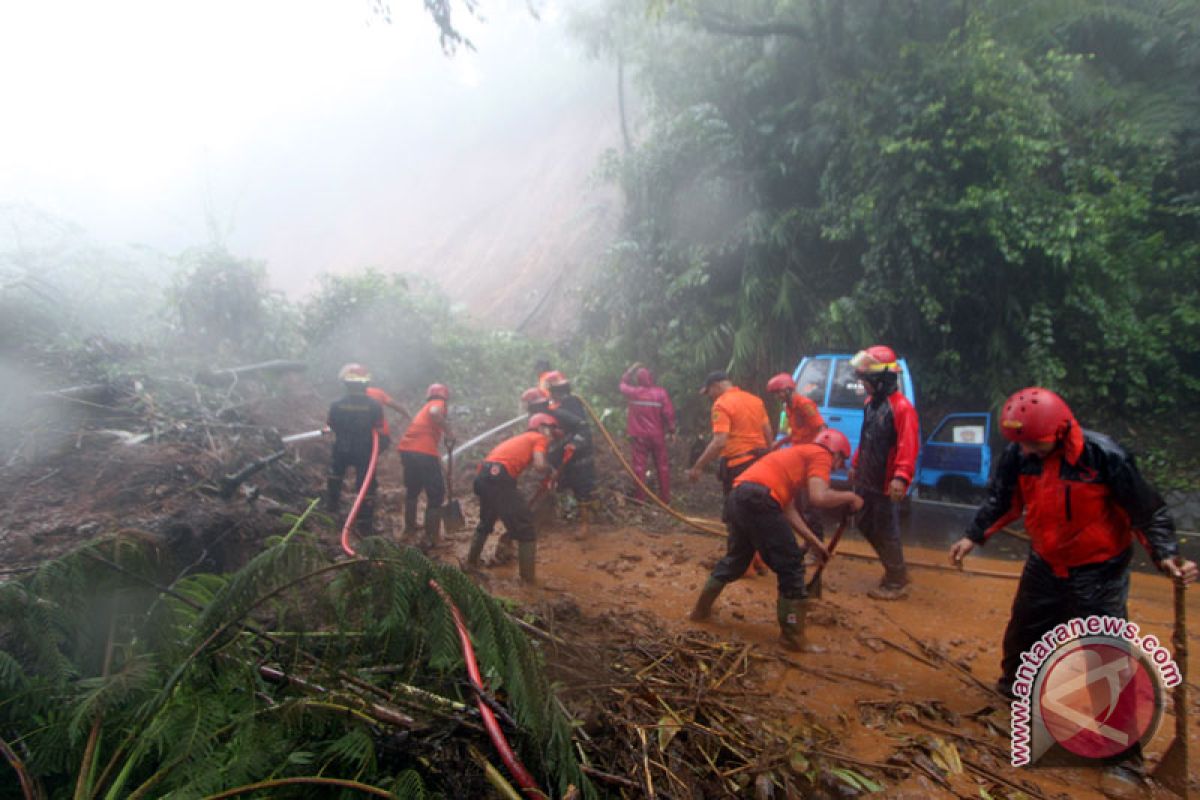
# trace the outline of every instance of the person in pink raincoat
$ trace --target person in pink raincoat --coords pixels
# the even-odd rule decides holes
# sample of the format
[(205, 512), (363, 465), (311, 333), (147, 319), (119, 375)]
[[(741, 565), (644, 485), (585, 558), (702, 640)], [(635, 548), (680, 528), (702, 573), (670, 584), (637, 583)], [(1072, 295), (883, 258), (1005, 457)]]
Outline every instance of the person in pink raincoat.
[[(654, 384), (653, 374), (638, 361), (629, 367), (621, 378), (620, 391), (628, 400), (627, 431), (632, 443), (632, 467), (639, 477), (645, 476), (649, 460), (653, 460), (659, 488), (659, 495), (664, 502), (670, 502), (670, 472), (666, 443), (667, 436), (674, 436), (676, 427), (675, 412), (667, 390)], [(645, 493), (638, 486), (634, 497), (645, 500)]]

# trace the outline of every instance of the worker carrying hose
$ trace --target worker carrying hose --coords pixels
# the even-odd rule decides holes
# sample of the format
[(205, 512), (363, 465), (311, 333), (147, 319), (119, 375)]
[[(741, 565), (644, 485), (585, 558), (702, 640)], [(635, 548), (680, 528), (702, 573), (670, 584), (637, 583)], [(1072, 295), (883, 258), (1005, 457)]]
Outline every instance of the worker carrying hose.
[[(657, 479), (659, 497), (666, 503), (670, 503), (670, 471), (666, 440), (676, 434), (675, 411), (667, 390), (655, 384), (652, 372), (638, 361), (625, 370), (618, 388), (628, 401), (627, 416), (627, 434), (631, 441), (631, 460), (634, 471), (640, 479), (645, 476), (648, 463), (653, 462)], [(645, 501), (646, 495), (640, 486), (636, 484), (634, 498)]]
[[(327, 417), (327, 427), (334, 435), (330, 467), (327, 474), (326, 495), (326, 508), (332, 513), (338, 512), (344, 475), (350, 467), (354, 467), (356, 478), (356, 491), (361, 490), (369, 468), (374, 445), (374, 436), (381, 435), (384, 429), (384, 414), (382, 406), (366, 394), (371, 377), (369, 371), (359, 363), (351, 363), (343, 366), (338, 374), (345, 391), (343, 397), (331, 404)], [(357, 518), (357, 526), (361, 532), (371, 533), (377, 480), (372, 478)]]
[(413, 536), (417, 530), (417, 515), (419, 499), (422, 492), (427, 496), (423, 526), (426, 545), (433, 546), (437, 544), (445, 495), (445, 486), (440, 458), (442, 440), (453, 442), (448, 419), (448, 403), (450, 392), (446, 385), (434, 382), (426, 389), (426, 401), (401, 438), (397, 446), (404, 470), (405, 499), (404, 514), (406, 535)]
[[(687, 473), (690, 482), (696, 483), (704, 466), (719, 457), (717, 477), (722, 486), (723, 498), (728, 498), (736, 478), (769, 450), (773, 433), (762, 399), (734, 385), (725, 372), (720, 370), (709, 373), (699, 391), (713, 400), (712, 415), (712, 439)], [(723, 502), (722, 521), (726, 522), (724, 507)]]
[[(950, 547), (950, 560), (957, 565), (978, 545), (1022, 515), (1032, 544), (1019, 584), (1004, 637), (998, 691), (1011, 698), (1021, 658), (1044, 634), (1072, 619), (1098, 615), (1126, 619), (1133, 537), (1135, 531), (1160, 571), (1187, 584), (1197, 579), (1197, 565), (1189, 560), (1176, 563), (1179, 548), (1174, 523), (1161, 496), (1142, 477), (1132, 456), (1108, 436), (1082, 429), (1064, 399), (1046, 388), (1029, 387), (1009, 396), (1000, 414), (1000, 429), (1010, 443), (997, 463), (987, 497), (964, 536)], [(1140, 784), (1141, 748), (1116, 757), (1110, 767), (1111, 776), (1132, 784)]]
[(535, 582), (536, 535), (533, 516), (528, 504), (518, 489), (518, 478), (531, 464), (535, 471), (544, 474), (551, 470), (546, 455), (551, 440), (563, 435), (556, 420), (548, 414), (538, 413), (530, 417), (527, 430), (498, 444), (481, 463), (473, 488), (480, 501), (480, 518), (470, 545), (466, 561), (468, 568), (477, 568), (483, 548), (497, 521), (503, 522), (508, 537), (518, 542), (518, 574), (522, 583), (531, 584)]
[(809, 504), (823, 508), (847, 507), (852, 512), (862, 508), (863, 500), (853, 492), (832, 490), (829, 485), (831, 470), (841, 468), (850, 455), (850, 444), (843, 433), (830, 429), (819, 433), (814, 442), (773, 452), (761, 458), (734, 479), (725, 512), (728, 534), (726, 555), (717, 563), (703, 587), (690, 616), (693, 621), (709, 619), (714, 602), (726, 585), (743, 575), (757, 551), (777, 577), (777, 611), (781, 644), (791, 651), (817, 651), (806, 641), (807, 594), (805, 580), (804, 554), (793, 535), (793, 530), (804, 539), (819, 565), (829, 558), (829, 552), (801, 517), (793, 502), (796, 493), (807, 492)]
[(906, 496), (914, 475), (919, 449), (919, 423), (915, 409), (898, 387), (900, 368), (896, 354), (889, 346), (877, 345), (856, 353), (851, 362), (857, 377), (869, 396), (865, 405), (858, 450), (854, 454), (850, 479), (855, 491), (864, 498), (865, 505), (857, 527), (876, 552), (885, 568), (879, 586), (868, 591), (868, 597), (879, 600), (899, 600), (909, 595), (909, 580), (900, 537), (899, 506)]

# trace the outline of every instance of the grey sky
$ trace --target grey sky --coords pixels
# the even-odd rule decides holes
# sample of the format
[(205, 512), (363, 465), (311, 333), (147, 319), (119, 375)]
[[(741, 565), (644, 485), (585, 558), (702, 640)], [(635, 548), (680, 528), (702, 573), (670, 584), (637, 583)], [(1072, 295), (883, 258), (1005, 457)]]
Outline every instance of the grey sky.
[(539, 261), (579, 261), (581, 237), (593, 253), (597, 237), (577, 235), (565, 246), (548, 240), (546, 226), (574, 220), (612, 217), (611, 196), (593, 191), (587, 179), (601, 150), (617, 143), (613, 81), (606, 69), (586, 62), (564, 33), (556, 4), (540, 2), (541, 22), (532, 19), (521, 0), (484, 0), (485, 23), (460, 20), (480, 50), (446, 58), (438, 47), (436, 29), (415, 0), (394, 0), (391, 26), (371, 16), (369, 0), (239, 0), (118, 0), (101, 2), (5, 3), (0, 8), (0, 99), (7, 121), (0, 129), (0, 203), (24, 203), (80, 223), (99, 241), (144, 243), (170, 251), (207, 240), (208, 219), (217, 220), (230, 251), (269, 262), (274, 286), (296, 293), (308, 290), (316, 273), (372, 265), (388, 270), (416, 270), (442, 278), (451, 294), (486, 312), (487, 283), (469, 277), (477, 264), (497, 279), (514, 261), (517, 274)]

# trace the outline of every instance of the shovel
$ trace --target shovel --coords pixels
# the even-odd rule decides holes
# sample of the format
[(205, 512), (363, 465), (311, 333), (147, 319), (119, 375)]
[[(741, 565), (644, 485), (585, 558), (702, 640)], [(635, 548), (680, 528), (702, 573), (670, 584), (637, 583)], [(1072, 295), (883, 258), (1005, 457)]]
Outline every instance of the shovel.
[(453, 451), (452, 447), (447, 443), (448, 458), (447, 467), (447, 501), (444, 508), (443, 523), (447, 532), (456, 532), (462, 530), (466, 524), (465, 518), (459, 501), (453, 497), (453, 476), (454, 472)]
[(833, 555), (838, 543), (844, 532), (851, 515), (847, 512), (843, 517), (838, 527), (830, 540), (827, 550), (829, 555), (828, 559), (816, 569), (812, 578), (807, 585), (806, 590), (811, 597), (817, 598), (821, 598), (821, 584), (820, 580), (823, 572)]
[[(1175, 711), (1175, 737), (1154, 772), (1154, 778), (1165, 787), (1185, 800), (1189, 797), (1188, 724), (1187, 667), (1186, 588), (1182, 580), (1175, 579), (1174, 586), (1175, 623), (1172, 639), (1174, 658), (1182, 680), (1173, 688), (1173, 700)], [(1176, 563), (1181, 564), (1183, 559), (1177, 558)]]

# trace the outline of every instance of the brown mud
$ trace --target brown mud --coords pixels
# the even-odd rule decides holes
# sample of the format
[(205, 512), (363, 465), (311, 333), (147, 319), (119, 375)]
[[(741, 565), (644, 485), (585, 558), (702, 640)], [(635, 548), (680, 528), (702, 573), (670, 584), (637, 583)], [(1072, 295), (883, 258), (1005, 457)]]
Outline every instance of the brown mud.
[[(536, 606), (568, 599), (588, 615), (647, 620), (671, 635), (700, 630), (736, 645), (747, 644), (764, 659), (756, 660), (751, 683), (760, 690), (744, 700), (748, 712), (786, 716), (804, 710), (837, 738), (839, 752), (868, 764), (883, 764), (918, 742), (955, 742), (963, 760), (1048, 797), (1099, 798), (1099, 770), (1092, 768), (1013, 768), (1009, 765), (1008, 708), (988, 687), (998, 675), (999, 645), (1017, 581), (914, 568), (912, 594), (900, 602), (879, 602), (865, 596), (880, 578), (881, 568), (868, 561), (836, 557), (825, 573), (823, 598), (811, 601), (809, 637), (824, 653), (790, 654), (778, 646), (773, 575), (747, 577), (728, 586), (716, 603), (712, 622), (691, 623), (686, 616), (711, 566), (723, 553), (724, 541), (679, 530), (653, 532), (637, 528), (593, 525), (583, 534), (577, 525), (543, 530), (538, 549), (538, 588), (520, 587), (512, 564), (487, 568), (483, 581), (493, 593)], [(1130, 619), (1164, 642), (1170, 642), (1173, 609), (1170, 582), (1157, 575), (1134, 574), (1129, 606)], [(940, 784), (916, 768), (905, 779), (885, 778), (887, 797), (980, 797), (979, 787), (997, 784), (968, 767)], [(1171, 742), (1174, 718), (1169, 712), (1145, 752), (1152, 765)], [(971, 557), (967, 565), (1017, 575), (1020, 564)], [(905, 554), (925, 562), (945, 562), (945, 552), (909, 547)], [(465, 557), (467, 532), (442, 551), (446, 557)], [(848, 535), (845, 552), (870, 553), (867, 543)], [(1200, 608), (1195, 591), (1188, 602), (1194, 619)], [(1193, 723), (1191, 741), (1200, 739), (1200, 725)], [(1193, 653), (1200, 635), (1188, 632)], [(1193, 722), (1200, 710), (1193, 690)], [(1165, 790), (1142, 796), (1174, 797)]]
[[(882, 785), (885, 797), (1099, 797), (1100, 770), (1082, 767), (1012, 768), (1009, 764), (1008, 707), (990, 688), (998, 672), (999, 645), (1017, 581), (914, 568), (911, 597), (891, 604), (866, 597), (881, 571), (873, 561), (836, 557), (826, 572), (823, 598), (811, 601), (809, 639), (825, 652), (792, 654), (777, 645), (774, 576), (752, 576), (730, 585), (718, 600), (710, 623), (691, 623), (686, 615), (725, 542), (627, 503), (607, 486), (601, 492), (608, 512), (601, 523), (555, 522), (540, 529), (536, 588), (518, 585), (513, 563), (487, 567), (477, 573), (479, 582), (495, 595), (512, 599), (545, 633), (541, 642), (564, 709), (578, 721), (581, 735), (611, 736), (623, 719), (628, 737), (618, 742), (641, 753), (606, 753), (603, 739), (588, 741), (598, 785), (625, 797), (645, 796), (655, 752), (664, 758), (679, 721), (686, 727), (689, 704), (722, 708), (726, 727), (748, 742), (756, 731), (791, 731), (772, 740), (803, 739), (812, 758), (855, 771)], [(230, 500), (216, 493), (219, 476), (275, 448), (272, 435), (229, 434), (199, 426), (167, 441), (130, 444), (108, 439), (81, 439), (52, 457), (0, 474), (0, 580), (113, 528), (140, 528), (167, 537), (203, 569), (233, 568), (252, 554), (263, 536), (279, 529), (282, 511), (297, 511), (322, 487), (327, 444), (312, 441), (253, 478)], [(715, 784), (729, 797), (754, 796), (757, 770), (806, 767), (787, 752), (740, 753), (744, 764), (696, 789), (683, 780), (657, 789), (663, 797), (708, 796)], [(1173, 612), (1170, 582), (1157, 575), (1133, 574), (1129, 618), (1169, 644)], [(402, 540), (402, 485), (397, 454), (385, 453), (381, 462), (377, 534)], [(431, 556), (453, 564), (464, 558), (475, 511), (467, 463), (453, 481), (467, 513), (468, 529), (446, 536)], [(688, 673), (712, 673), (693, 683), (707, 696), (648, 695), (636, 682), (666, 663), (684, 683)], [(290, 431), (319, 427), (319, 416), (269, 404), (260, 410), (265, 419), (291, 418)], [(1175, 721), (1170, 709), (1146, 751), (1151, 767), (1170, 743)], [(966, 566), (1016, 574), (1021, 565), (972, 556)], [(1200, 692), (1192, 688), (1192, 754), (1200, 748)], [(945, 552), (908, 547), (911, 558), (944, 564)], [(869, 555), (867, 544), (848, 534), (844, 552)], [(1192, 619), (1200, 619), (1200, 600), (1194, 590), (1189, 595)], [(814, 796), (855, 795), (844, 784)], [(709, 491), (703, 488), (681, 492), (686, 504)], [(1200, 652), (1198, 629), (1192, 626), (1190, 651)], [(666, 709), (645, 708), (648, 697)], [(1148, 797), (1173, 796), (1156, 789)]]

